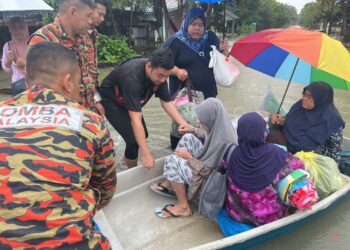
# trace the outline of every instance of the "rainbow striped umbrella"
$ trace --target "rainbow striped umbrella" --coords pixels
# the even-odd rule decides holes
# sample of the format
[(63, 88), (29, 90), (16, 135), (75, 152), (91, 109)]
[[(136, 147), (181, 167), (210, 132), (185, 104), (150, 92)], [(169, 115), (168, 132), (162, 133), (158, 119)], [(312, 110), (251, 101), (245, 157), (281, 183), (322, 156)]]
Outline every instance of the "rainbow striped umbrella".
[[(320, 32), (309, 31), (299, 28), (289, 28), (285, 29), (270, 29), (261, 31), (250, 35), (235, 42), (231, 50), (230, 54), (246, 66), (254, 69), (271, 76), (289, 81), (285, 94), (291, 81), (307, 85), (315, 81), (322, 81), (326, 82), (335, 88), (345, 89), (350, 90), (350, 54), (346, 48), (338, 41)], [(283, 103), (285, 95), (282, 100)]]

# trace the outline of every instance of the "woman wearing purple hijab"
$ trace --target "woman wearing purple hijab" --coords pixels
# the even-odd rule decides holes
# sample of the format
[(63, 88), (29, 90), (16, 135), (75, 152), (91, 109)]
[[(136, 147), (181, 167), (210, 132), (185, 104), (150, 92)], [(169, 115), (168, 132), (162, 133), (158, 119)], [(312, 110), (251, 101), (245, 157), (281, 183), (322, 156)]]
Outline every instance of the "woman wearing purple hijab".
[(252, 112), (243, 115), (239, 120), (237, 129), (239, 146), (234, 149), (227, 164), (228, 174), (227, 176), (228, 184), (225, 207), (228, 215), (237, 221), (258, 226), (274, 221), (284, 216), (287, 208), (278, 198), (277, 184), (279, 180), (286, 176), (292, 171), (299, 168), (304, 169), (303, 163), (297, 158), (289, 154), (284, 150), (277, 146), (271, 143), (266, 143), (266, 138), (267, 134), (265, 121), (258, 113)]

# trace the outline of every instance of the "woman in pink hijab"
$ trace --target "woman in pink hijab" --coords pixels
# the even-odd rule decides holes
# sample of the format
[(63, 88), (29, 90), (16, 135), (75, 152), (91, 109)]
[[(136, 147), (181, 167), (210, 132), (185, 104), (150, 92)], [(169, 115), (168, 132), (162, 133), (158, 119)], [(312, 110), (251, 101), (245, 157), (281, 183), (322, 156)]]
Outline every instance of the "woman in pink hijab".
[(25, 66), (26, 62), (25, 61), (27, 50), (27, 45), (29, 38), (29, 34), (28, 27), (25, 21), (22, 17), (12, 17), (9, 22), (9, 29), (11, 36), (12, 40), (4, 44), (2, 59), (2, 67), (5, 72), (12, 74), (12, 83), (14, 83), (21, 79), (25, 78)]

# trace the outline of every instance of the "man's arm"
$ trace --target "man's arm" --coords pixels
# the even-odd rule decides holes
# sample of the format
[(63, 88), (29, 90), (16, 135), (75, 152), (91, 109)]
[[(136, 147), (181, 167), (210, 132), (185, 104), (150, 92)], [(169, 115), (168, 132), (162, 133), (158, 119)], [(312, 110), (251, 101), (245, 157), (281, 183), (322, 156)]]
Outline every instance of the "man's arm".
[(147, 143), (143, 125), (142, 122), (142, 113), (129, 110), (128, 112), (131, 120), (131, 124), (135, 138), (142, 153), (142, 163), (144, 167), (149, 168), (153, 168), (154, 166), (154, 159), (149, 150)]
[(89, 185), (95, 192), (96, 197), (97, 209), (100, 209), (106, 206), (110, 201), (115, 193), (117, 180), (116, 172), (115, 159), (114, 145), (109, 132), (107, 128), (106, 122), (102, 122), (101, 139), (98, 150), (95, 155), (94, 164), (92, 172), (91, 179)]
[(175, 105), (172, 101), (168, 102), (166, 102), (160, 99), (161, 105), (162, 107), (173, 120), (178, 124), (181, 129), (180, 133), (183, 133), (190, 132), (194, 131), (194, 127), (187, 123), (180, 114), (177, 110), (177, 109)]

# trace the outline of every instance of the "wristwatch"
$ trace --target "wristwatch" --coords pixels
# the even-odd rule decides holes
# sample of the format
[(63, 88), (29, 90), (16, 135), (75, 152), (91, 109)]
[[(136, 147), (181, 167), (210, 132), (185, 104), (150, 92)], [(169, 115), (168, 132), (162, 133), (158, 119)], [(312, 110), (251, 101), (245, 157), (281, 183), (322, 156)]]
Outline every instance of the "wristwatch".
[(100, 95), (98, 94), (100, 93), (95, 93), (94, 96), (94, 102), (97, 103), (102, 101), (102, 99)]

